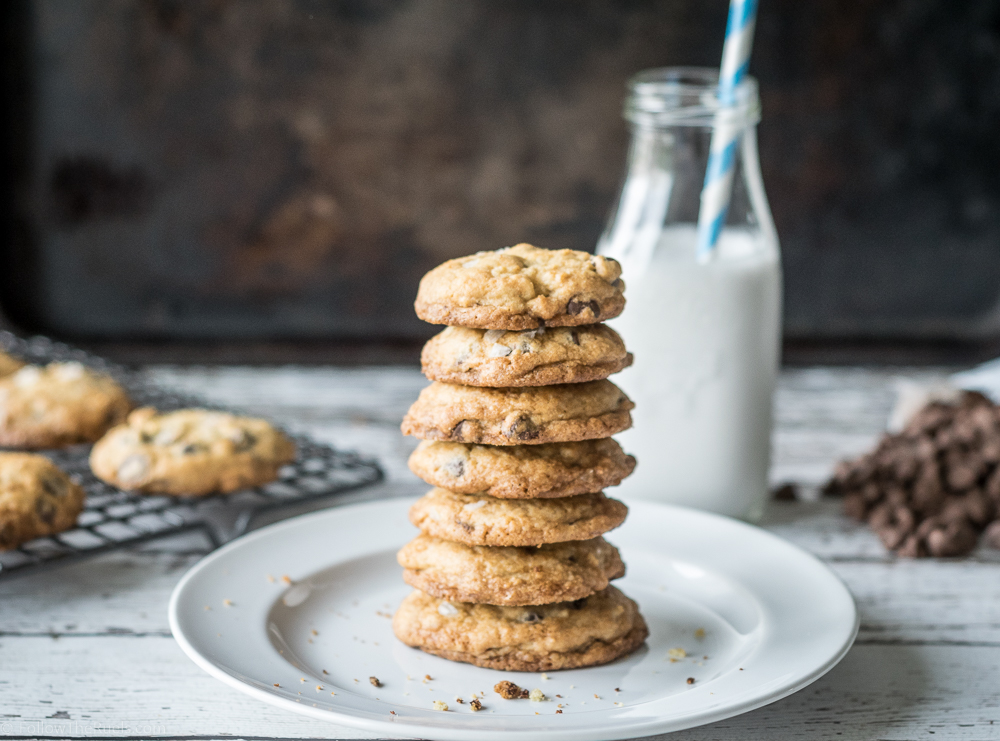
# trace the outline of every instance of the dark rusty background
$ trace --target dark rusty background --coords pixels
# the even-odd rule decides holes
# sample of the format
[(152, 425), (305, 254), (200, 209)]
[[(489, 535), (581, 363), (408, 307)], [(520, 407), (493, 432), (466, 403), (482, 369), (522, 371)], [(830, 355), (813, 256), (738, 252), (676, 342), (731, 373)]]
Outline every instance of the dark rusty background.
[[(626, 78), (642, 68), (672, 64), (717, 65), (725, 26), (726, 0), (18, 0), (5, 3), (5, 94), (9, 102), (3, 243), (0, 247), (0, 304), (21, 325), (74, 337), (381, 338), (424, 336), (431, 330), (413, 317), (412, 302), (419, 276), (444, 258), (527, 240), (546, 247), (593, 249), (619, 185), (629, 133), (619, 114)], [(996, 338), (1000, 330), (1000, 3), (983, 0), (762, 0), (752, 71), (761, 79), (764, 115), (759, 134), (764, 176), (786, 258), (786, 332), (793, 337)]]

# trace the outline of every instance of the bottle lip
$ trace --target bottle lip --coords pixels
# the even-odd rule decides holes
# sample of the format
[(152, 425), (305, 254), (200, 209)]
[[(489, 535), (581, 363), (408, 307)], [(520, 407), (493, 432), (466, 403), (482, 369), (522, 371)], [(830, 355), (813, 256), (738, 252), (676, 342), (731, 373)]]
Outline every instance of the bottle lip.
[(624, 104), (624, 117), (635, 125), (652, 127), (669, 126), (699, 126), (710, 127), (722, 121), (737, 126), (753, 125), (760, 121), (760, 106), (757, 80), (747, 75), (734, 89), (732, 102), (725, 105), (720, 103), (718, 91), (719, 69), (696, 67), (665, 67), (644, 70), (633, 76), (628, 83), (629, 94)]

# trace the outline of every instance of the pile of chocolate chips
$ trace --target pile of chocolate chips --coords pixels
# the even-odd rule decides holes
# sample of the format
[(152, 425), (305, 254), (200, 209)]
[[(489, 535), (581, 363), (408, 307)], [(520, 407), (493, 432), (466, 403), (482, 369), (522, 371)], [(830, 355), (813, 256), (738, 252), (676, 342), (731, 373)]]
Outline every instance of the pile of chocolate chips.
[(980, 393), (964, 392), (956, 404), (933, 402), (921, 409), (899, 434), (884, 435), (874, 450), (854, 460), (841, 462), (823, 492), (843, 496), (847, 515), (870, 524), (886, 548), (906, 557), (951, 557), (964, 555), (975, 549), (980, 533), (984, 531), (987, 544), (1000, 549), (1000, 408)]

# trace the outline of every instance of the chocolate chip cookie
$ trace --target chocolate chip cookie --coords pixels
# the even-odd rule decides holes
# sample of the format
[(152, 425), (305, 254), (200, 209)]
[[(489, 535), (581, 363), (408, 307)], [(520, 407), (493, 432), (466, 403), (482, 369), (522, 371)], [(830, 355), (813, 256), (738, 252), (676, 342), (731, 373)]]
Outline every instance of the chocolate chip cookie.
[(497, 387), (517, 387), (577, 383), (602, 379), (631, 365), (632, 359), (619, 335), (607, 325), (597, 324), (583, 327), (562, 327), (515, 331), (473, 329), (462, 327), (448, 327), (425, 344), (421, 357), (424, 375), (431, 380), (474, 386)]
[(404, 600), (393, 618), (393, 628), (397, 637), (406, 644), (447, 659), (465, 662), (490, 669), (533, 672), (584, 667), (607, 663), (638, 648), (648, 636), (648, 629), (635, 603), (612, 586), (578, 601), (527, 607), (510, 607), (445, 601), (417, 590)]
[(184, 496), (200, 496), (215, 493), (227, 493), (268, 483), (277, 477), (279, 468), (294, 459), (295, 447), (291, 440), (264, 420), (199, 409), (191, 409), (159, 414), (153, 408), (142, 408), (129, 415), (127, 423), (113, 429), (93, 447), (90, 458), (91, 469), (98, 478), (124, 489)]
[(464, 494), (483, 493), (493, 497), (520, 499), (562, 497), (594, 492), (618, 484), (633, 471), (636, 463), (634, 456), (625, 454), (619, 444), (610, 438), (575, 442), (509, 446), (489, 446), (455, 442), (422, 441), (411, 455), (408, 462), (411, 471), (430, 484)]
[(620, 526), (627, 514), (627, 507), (619, 501), (608, 498), (602, 493), (583, 494), (565, 498), (518, 500), (493, 498), (488, 496), (460, 494), (436, 487), (412, 505), (409, 514), (410, 521), (428, 535), (473, 546), (531, 546), (575, 540), (588, 540)]
[(0, 446), (25, 449), (52, 448), (97, 440), (111, 427), (124, 419), (132, 405), (125, 391), (110, 377), (97, 373), (76, 362), (50, 364), (44, 367), (28, 365), (7, 376), (0, 378)]
[(620, 314), (625, 304), (620, 264), (612, 259), (572, 250), (549, 251), (525, 243), (500, 250), (482, 252), (448, 261), (427, 273), (420, 282), (415, 307), (418, 317), (430, 323), (489, 329), (520, 330), (548, 326), (577, 326), (607, 320)]
[(404, 580), (412, 586), (440, 599), (498, 605), (533, 605), (576, 600), (605, 589), (611, 580), (624, 576), (625, 567), (616, 548), (601, 538), (519, 548), (505, 547), (469, 546), (421, 534), (398, 553), (397, 560), (404, 569)]
[(61, 470), (45, 457), (26, 453), (0, 453), (0, 550), (8, 550), (32, 539), (65, 531), (75, 526), (78, 516), (82, 510), (85, 497), (84, 491)]
[(576, 441), (609, 437), (630, 427), (633, 404), (621, 390), (607, 379), (585, 383), (523, 388), (483, 388), (436, 382), (424, 389), (405, 417), (402, 426), (403, 433), (423, 439), (503, 445), (534, 444)]
[(10, 355), (0, 351), (0, 377), (8, 375), (13, 373), (25, 365), (24, 363)]

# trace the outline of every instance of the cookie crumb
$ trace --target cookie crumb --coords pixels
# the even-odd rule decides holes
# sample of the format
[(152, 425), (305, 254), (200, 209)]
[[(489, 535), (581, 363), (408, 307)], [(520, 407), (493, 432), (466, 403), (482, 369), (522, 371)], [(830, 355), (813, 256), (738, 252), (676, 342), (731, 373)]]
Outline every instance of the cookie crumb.
[(286, 584), (291, 584), (292, 582), (291, 578), (286, 574), (281, 577), (281, 581), (285, 583)]
[(300, 677), (300, 682), (304, 683), (306, 680), (303, 676), (301, 679)]
[(327, 670), (323, 669), (321, 670), (324, 675), (329, 675), (329, 672)]
[(322, 691), (323, 689), (322, 685), (317, 685), (315, 689), (317, 691)]
[(470, 708), (475, 712), (482, 710), (482, 702), (478, 699), (474, 699), (470, 701)]
[(564, 712), (560, 709), (557, 709), (555, 712), (555, 714), (561, 714)]
[(392, 715), (396, 715), (395, 711), (390, 710), (390, 714)]
[(318, 631), (317, 631), (314, 629), (313, 628), (310, 632), (312, 636), (318, 636)]
[(560, 694), (556, 694), (555, 697), (560, 698), (562, 698), (562, 695)]
[(333, 696), (334, 696), (337, 694), (333, 691), (332, 691), (329, 693)]
[(669, 658), (673, 660), (677, 660), (685, 658), (687, 656), (687, 652), (682, 648), (670, 648), (667, 653)]
[(695, 683), (695, 679), (692, 677), (690, 677), (686, 679), (686, 683), (689, 685), (693, 685)]
[(438, 700), (433, 701), (433, 706), (435, 710), (445, 712), (443, 711), (448, 711), (449, 708), (446, 702)]
[(280, 687), (280, 684), (278, 683), (273, 683), (273, 686), (276, 687)]
[(268, 582), (273, 583), (275, 582), (275, 578), (270, 574), (266, 574), (265, 577)]
[(615, 706), (619, 707), (623, 707), (623, 703), (621, 702), (614, 702)]
[(229, 599), (224, 599), (223, 602), (224, 606), (229, 607), (233, 606), (234, 603)]
[(464, 700), (460, 697), (456, 696), (455, 699), (455, 701), (459, 704), (464, 704)]
[(550, 678), (546, 673), (542, 673), (541, 675), (541, 679), (544, 680), (550, 680)]
[(381, 682), (378, 678), (374, 676), (370, 676), (369, 681), (374, 687), (379, 688), (383, 686)]
[(530, 701), (534, 702), (538, 702), (547, 701), (548, 698), (545, 696), (541, 689), (537, 688), (532, 689), (528, 695)]
[(621, 689), (617, 687), (615, 689), (614, 687), (614, 692), (619, 693), (621, 692)]
[(596, 693), (592, 696), (596, 699), (601, 699)]
[(494, 691), (505, 699), (524, 699), (529, 697), (529, 690), (521, 688), (517, 685), (507, 680), (503, 680), (494, 686)]
[(432, 681), (433, 678), (428, 674), (425, 674), (424, 679), (426, 681)]
[(699, 628), (694, 631), (694, 637), (700, 640), (704, 638), (706, 634), (705, 628)]

